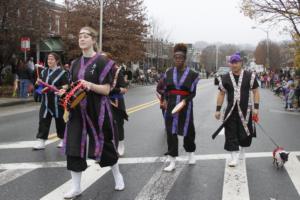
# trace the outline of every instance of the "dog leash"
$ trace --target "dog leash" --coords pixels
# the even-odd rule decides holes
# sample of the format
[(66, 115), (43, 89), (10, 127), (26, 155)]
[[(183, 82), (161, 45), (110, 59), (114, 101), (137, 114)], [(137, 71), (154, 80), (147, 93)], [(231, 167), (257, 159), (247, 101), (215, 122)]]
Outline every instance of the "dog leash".
[(270, 139), (270, 140), (278, 149), (280, 147), (270, 135), (268, 135), (268, 134), (265, 130), (260, 123), (256, 122), (255, 122), (260, 128), (265, 135), (266, 136)]

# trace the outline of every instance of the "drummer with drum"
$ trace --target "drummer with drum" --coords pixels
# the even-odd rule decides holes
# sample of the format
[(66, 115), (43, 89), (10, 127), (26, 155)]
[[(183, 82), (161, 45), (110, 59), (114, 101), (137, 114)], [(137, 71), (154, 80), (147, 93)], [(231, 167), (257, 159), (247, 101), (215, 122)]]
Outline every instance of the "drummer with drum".
[(39, 115), (39, 126), (37, 135), (37, 139), (36, 143), (33, 148), (35, 150), (40, 150), (45, 149), (45, 143), (48, 138), (50, 128), (52, 119), (53, 118), (55, 119), (57, 135), (60, 140), (58, 147), (62, 147), (65, 128), (65, 123), (63, 119), (63, 115), (64, 111), (63, 107), (59, 104), (59, 96), (55, 92), (60, 89), (67, 87), (69, 82), (68, 78), (67, 73), (60, 65), (60, 57), (55, 53), (49, 53), (47, 60), (47, 67), (38, 74), (37, 84), (41, 85), (40, 86), (37, 92), (42, 95), (42, 100)]

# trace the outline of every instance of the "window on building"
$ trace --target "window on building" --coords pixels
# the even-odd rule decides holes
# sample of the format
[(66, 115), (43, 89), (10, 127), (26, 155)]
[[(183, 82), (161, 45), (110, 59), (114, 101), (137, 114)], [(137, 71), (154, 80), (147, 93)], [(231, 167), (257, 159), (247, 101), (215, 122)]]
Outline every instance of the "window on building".
[(55, 18), (55, 19), (56, 33), (59, 34), (60, 34), (60, 16), (56, 15)]

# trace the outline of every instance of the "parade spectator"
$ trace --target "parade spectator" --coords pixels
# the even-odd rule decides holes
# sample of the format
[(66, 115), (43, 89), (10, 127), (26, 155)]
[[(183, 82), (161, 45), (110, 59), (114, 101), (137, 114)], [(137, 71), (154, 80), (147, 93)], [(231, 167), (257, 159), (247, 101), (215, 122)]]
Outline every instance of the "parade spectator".
[(28, 96), (28, 88), (31, 83), (32, 77), (32, 73), (30, 68), (21, 60), (20, 60), (18, 64), (18, 74), (20, 82), (20, 97), (23, 98), (27, 98)]
[(264, 75), (262, 75), (260, 76), (261, 88), (265, 88), (265, 82)]
[(27, 63), (27, 65), (31, 71), (32, 73), (34, 71), (35, 65), (34, 67), (34, 62), (33, 57), (30, 57)]
[(289, 91), (287, 95), (287, 104), (286, 109), (290, 111), (294, 110), (293, 109), (293, 102), (295, 95), (295, 86), (293, 82), (289, 87)]
[(17, 59), (15, 55), (12, 56), (11, 65), (11, 70), (13, 77), (13, 95), (11, 96), (15, 97), (17, 96), (18, 84), (19, 79), (18, 77), (18, 73), (17, 66), (18, 68), (18, 63)]

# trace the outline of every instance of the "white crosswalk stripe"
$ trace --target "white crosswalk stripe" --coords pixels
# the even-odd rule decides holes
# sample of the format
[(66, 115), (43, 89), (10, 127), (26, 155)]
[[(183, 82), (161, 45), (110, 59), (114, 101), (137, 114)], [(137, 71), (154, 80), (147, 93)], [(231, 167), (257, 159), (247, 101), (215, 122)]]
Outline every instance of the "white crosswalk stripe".
[(136, 200), (164, 200), (167, 196), (173, 185), (177, 179), (182, 170), (183, 170), (184, 166), (182, 163), (181, 165), (177, 165), (176, 170), (173, 172), (168, 173), (163, 171), (163, 167), (158, 169), (149, 181), (143, 188), (140, 193), (139, 193), (135, 199)]
[(6, 170), (1, 173), (0, 174), (0, 186), (1, 186), (22, 176), (34, 170), (35, 169), (8, 169), (10, 170)]
[[(81, 187), (82, 191), (84, 191), (88, 188), (95, 182), (108, 172), (110, 169), (110, 167), (102, 168), (98, 167), (100, 166), (96, 164), (91, 165), (93, 166), (88, 167), (88, 169), (82, 174)], [(41, 200), (54, 200), (61, 199), (65, 193), (69, 191), (71, 187), (71, 180), (69, 180), (69, 181), (58, 187), (58, 188), (41, 198)]]
[[(0, 143), (0, 149), (11, 149), (28, 148), (33, 148), (33, 147), (36, 143), (36, 141), (22, 141), (18, 142), (4, 143)], [(49, 145), (58, 141), (60, 139), (58, 138), (53, 138), (55, 139), (47, 140), (45, 144), (48, 145)]]
[[(210, 154), (206, 155), (196, 155), (196, 161), (217, 160), (225, 160), (225, 166), (222, 193), (222, 200), (249, 200), (250, 198), (249, 190), (250, 190), (247, 177), (246, 161), (240, 161), (238, 167), (234, 168), (228, 167), (229, 154)], [(163, 166), (158, 167), (155, 172), (143, 186), (142, 184), (140, 190), (136, 195), (135, 200), (165, 200), (184, 168), (189, 167), (186, 163), (188, 157), (182, 156), (177, 159), (178, 164), (176, 170), (171, 173), (163, 172)], [(41, 168), (66, 168), (66, 161), (59, 161), (57, 162), (44, 162), (22, 163), (12, 163), (0, 164), (0, 170), (6, 170), (0, 173), (0, 185), (4, 185), (34, 170)], [(86, 190), (105, 175), (110, 169), (109, 167), (105, 168), (100, 168), (98, 164), (95, 164), (93, 160), (88, 160), (88, 164), (90, 167), (83, 173), (82, 180), (82, 191)], [(300, 162), (296, 156), (300, 156), (300, 152), (291, 152), (289, 161), (286, 163), (285, 168), (289, 177), (289, 178), (294, 185), (300, 197)], [(141, 164), (164, 163), (166, 159), (165, 157), (141, 157), (137, 158), (121, 158), (119, 161), (120, 164)], [(64, 193), (70, 189), (70, 179), (66, 182), (57, 186), (57, 188), (42, 197), (43, 200), (61, 199)], [(270, 152), (260, 152), (258, 153), (250, 153), (246, 154), (246, 158), (270, 158), (273, 154)]]
[(224, 179), (222, 200), (250, 200), (248, 185), (246, 167), (246, 161), (244, 160), (240, 161), (239, 165), (236, 167), (229, 167), (228, 164), (230, 160), (228, 159), (227, 158), (225, 165)]
[(289, 156), (289, 161), (285, 164), (285, 168), (289, 175), (300, 197), (300, 164), (299, 160), (296, 156), (296, 155), (291, 153)]

